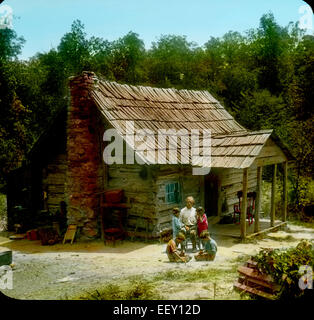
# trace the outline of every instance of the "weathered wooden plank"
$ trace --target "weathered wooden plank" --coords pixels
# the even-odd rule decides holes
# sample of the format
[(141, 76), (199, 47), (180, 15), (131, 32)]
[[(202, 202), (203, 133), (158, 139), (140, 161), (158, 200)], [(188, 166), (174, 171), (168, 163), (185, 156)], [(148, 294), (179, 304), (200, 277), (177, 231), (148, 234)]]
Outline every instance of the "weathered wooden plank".
[(249, 287), (249, 286), (242, 284), (237, 281), (234, 283), (234, 287), (242, 291), (244, 291), (248, 292), (252, 294), (258, 295), (267, 299), (273, 300), (277, 297), (275, 295), (269, 294), (257, 289)]
[(258, 157), (281, 156), (286, 157), (282, 150), (281, 149), (272, 139), (268, 139), (267, 141), (260, 152), (258, 156)]
[(271, 285), (275, 283), (274, 282), (273, 278), (269, 275), (259, 273), (256, 269), (251, 268), (244, 266), (239, 266), (237, 270), (240, 273), (251, 278), (257, 279), (265, 283), (265, 285), (267, 284)]
[[(242, 182), (243, 181), (239, 182), (225, 186), (223, 186), (224, 194), (228, 196), (229, 197), (232, 195), (236, 195), (237, 192), (241, 190), (242, 190)], [(256, 177), (252, 177), (254, 178), (248, 178), (248, 188), (255, 188), (257, 184)]]
[(288, 195), (287, 179), (288, 171), (288, 163), (286, 160), (283, 164), (283, 205), (282, 218), (283, 222), (285, 222), (287, 218), (287, 213)]
[(277, 168), (277, 164), (274, 164), (273, 167), (272, 185), (271, 194), (271, 203), (270, 222), (270, 226), (272, 227), (274, 226), (275, 218), (275, 205), (276, 187), (276, 180)]
[(241, 215), (240, 220), (241, 238), (244, 239), (245, 239), (246, 235), (246, 220), (247, 202), (248, 183), (248, 170), (249, 169), (245, 168), (243, 170), (243, 190), (242, 188), (243, 194), (241, 206)]
[(281, 163), (287, 161), (286, 157), (280, 156), (276, 156), (272, 157), (266, 157), (256, 158), (254, 162), (255, 165), (258, 166), (263, 166), (275, 164)]
[(258, 232), (259, 230), (259, 217), (261, 208), (262, 198), (262, 167), (258, 167), (257, 170), (257, 183), (256, 194), (257, 192), (255, 211), (254, 232)]

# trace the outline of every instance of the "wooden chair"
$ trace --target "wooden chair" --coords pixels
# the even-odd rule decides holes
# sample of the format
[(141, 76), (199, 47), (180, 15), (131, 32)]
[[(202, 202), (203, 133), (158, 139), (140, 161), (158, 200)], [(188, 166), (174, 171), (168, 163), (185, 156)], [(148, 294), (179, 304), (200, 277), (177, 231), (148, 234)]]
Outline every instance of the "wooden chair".
[[(248, 202), (247, 209), (247, 218), (250, 226), (252, 224), (254, 220), (255, 206), (256, 192), (249, 192), (247, 195)], [(239, 224), (240, 222), (241, 206), (242, 194), (243, 196), (242, 191), (238, 191), (237, 194), (239, 201), (239, 203), (234, 205), (233, 222)]]
[(115, 246), (116, 241), (124, 239), (126, 235), (124, 219), (127, 217), (127, 209), (131, 207), (128, 203), (123, 202), (124, 198), (123, 190), (119, 189), (120, 190), (116, 190), (106, 191), (101, 194), (101, 203), (100, 207), (101, 211), (102, 237), (105, 244), (113, 243)]

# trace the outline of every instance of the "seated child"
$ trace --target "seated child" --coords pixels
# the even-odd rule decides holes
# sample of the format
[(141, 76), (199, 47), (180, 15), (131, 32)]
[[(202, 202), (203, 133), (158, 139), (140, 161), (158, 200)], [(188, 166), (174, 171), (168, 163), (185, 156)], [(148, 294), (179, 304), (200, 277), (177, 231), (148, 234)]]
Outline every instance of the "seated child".
[[(197, 215), (197, 225), (198, 239), (199, 249), (201, 249), (201, 246), (200, 235), (203, 231), (207, 231), (208, 229), (208, 223), (206, 213), (205, 215), (203, 207), (198, 207), (196, 211)], [(204, 248), (204, 242), (202, 242), (203, 246)]]
[(195, 256), (195, 260), (200, 261), (213, 261), (215, 258), (217, 250), (217, 243), (212, 239), (211, 238), (208, 231), (206, 230), (201, 233), (200, 237), (205, 243), (204, 250), (200, 250), (200, 252), (196, 255)]
[(192, 258), (183, 252), (180, 255), (177, 249), (176, 243), (180, 244), (181, 242), (185, 240), (185, 237), (183, 233), (179, 232), (176, 237), (175, 241), (172, 239), (168, 242), (166, 251), (170, 262), (187, 262)]

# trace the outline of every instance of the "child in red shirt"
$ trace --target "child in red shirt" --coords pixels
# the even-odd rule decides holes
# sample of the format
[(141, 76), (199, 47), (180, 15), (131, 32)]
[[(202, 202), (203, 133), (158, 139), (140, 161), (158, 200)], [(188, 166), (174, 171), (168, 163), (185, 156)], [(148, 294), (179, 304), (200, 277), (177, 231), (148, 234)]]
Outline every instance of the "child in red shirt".
[[(201, 248), (201, 244), (200, 235), (202, 231), (208, 231), (208, 223), (206, 213), (205, 215), (203, 207), (198, 207), (196, 211), (197, 215), (197, 222), (198, 240), (200, 250)], [(204, 244), (203, 245), (204, 247)]]

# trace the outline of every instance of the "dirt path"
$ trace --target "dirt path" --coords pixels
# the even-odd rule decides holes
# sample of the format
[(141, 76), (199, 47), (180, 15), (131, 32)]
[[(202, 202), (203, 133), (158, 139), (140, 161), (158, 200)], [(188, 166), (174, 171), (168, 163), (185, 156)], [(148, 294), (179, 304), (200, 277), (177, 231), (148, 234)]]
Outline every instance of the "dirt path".
[[(236, 274), (234, 267), (239, 264), (239, 259), (256, 254), (260, 248), (268, 247), (273, 248), (281, 248), (295, 246), (302, 238), (314, 240), (314, 229), (311, 229), (289, 225), (288, 230), (269, 234), (263, 239), (244, 244), (235, 239), (229, 238), (216, 238), (219, 248), (217, 256), (214, 262), (196, 262), (194, 259), (187, 264), (170, 264), (165, 253), (165, 245), (157, 243), (129, 242), (125, 241), (114, 247), (106, 246), (100, 241), (49, 246), (41, 246), (39, 241), (33, 241), (23, 240), (7, 242), (8, 238), (0, 237), (0, 246), (10, 248), (13, 252), (13, 290), (1, 290), (9, 297), (20, 299), (63, 299), (76, 297), (85, 292), (90, 292), (109, 283), (119, 283), (124, 279), (138, 275), (145, 278), (157, 275), (163, 272), (174, 270), (190, 271), (195, 270), (203, 270), (207, 268), (224, 271), (223, 279), (217, 278), (218, 287), (215, 292), (223, 299), (238, 299), (239, 295), (235, 294), (232, 289)], [(165, 299), (212, 299), (213, 283), (201, 283), (193, 282), (189, 286), (173, 281), (165, 281), (160, 283), (160, 289)], [(233, 274), (227, 271), (233, 269)]]

